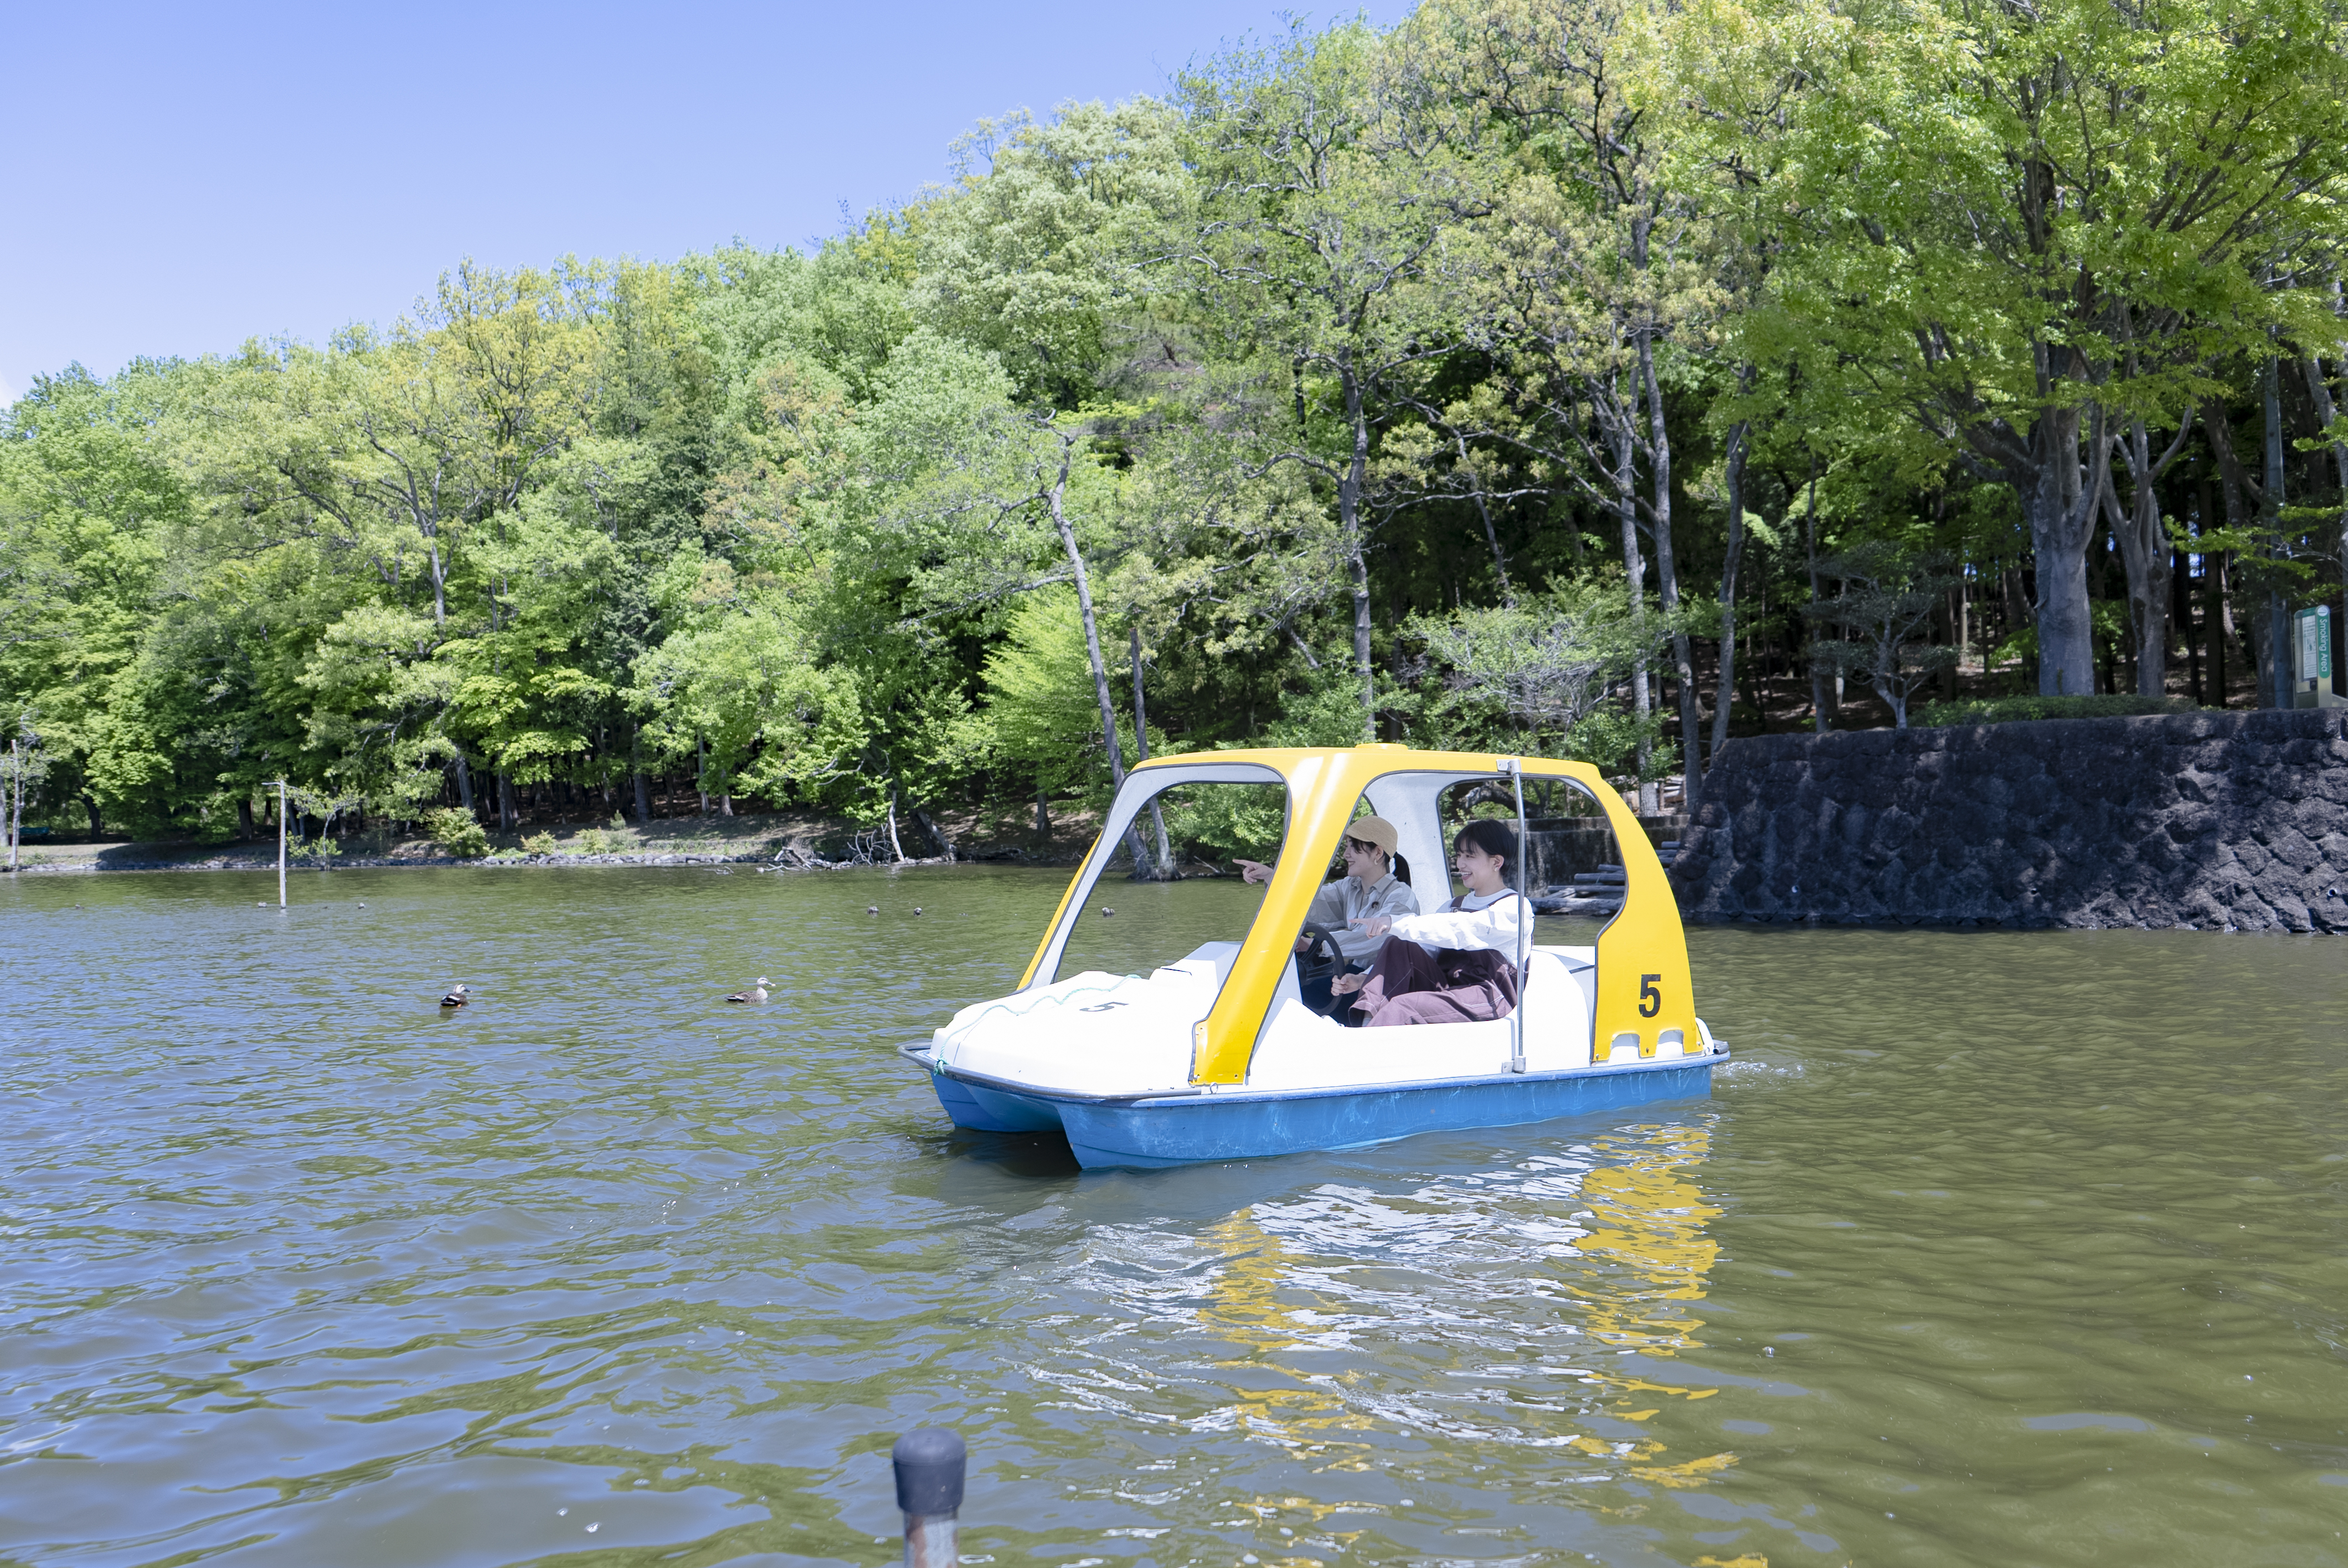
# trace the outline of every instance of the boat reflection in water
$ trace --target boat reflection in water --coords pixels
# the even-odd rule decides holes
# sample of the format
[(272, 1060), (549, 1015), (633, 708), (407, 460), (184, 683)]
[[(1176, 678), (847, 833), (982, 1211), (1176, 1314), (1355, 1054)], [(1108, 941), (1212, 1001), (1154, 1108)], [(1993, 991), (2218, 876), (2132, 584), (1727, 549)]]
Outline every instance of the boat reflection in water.
[[(1591, 1287), (1585, 1321), (1588, 1336), (1609, 1348), (1663, 1359), (1701, 1346), (1695, 1332), (1704, 1325), (1685, 1304), (1701, 1300), (1718, 1247), (1704, 1227), (1722, 1210), (1707, 1203), (1692, 1178), (1709, 1146), (1709, 1129), (1700, 1125), (1658, 1125), (1633, 1129), (1595, 1142), (1596, 1153), (1625, 1155), (1623, 1163), (1598, 1165), (1586, 1177), (1582, 1188), (1596, 1226), (1577, 1248), (1583, 1257), (1608, 1266), (1586, 1275)], [(1570, 1444), (1584, 1453), (1628, 1461), (1625, 1473), (1640, 1481), (1673, 1488), (1698, 1485), (1736, 1462), (1733, 1452), (1722, 1451), (1664, 1463), (1666, 1444), (1651, 1437), (1627, 1442), (1582, 1435)], [(1643, 1423), (1662, 1413), (1648, 1395), (1697, 1401), (1718, 1393), (1715, 1387), (1693, 1387), (1599, 1368), (1593, 1379), (1614, 1398), (1609, 1414), (1615, 1419)]]
[[(1504, 1473), (1553, 1506), (1616, 1521), (1638, 1515), (1655, 1489), (1700, 1488), (1736, 1462), (1704, 1439), (1671, 1433), (1677, 1403), (1711, 1398), (1715, 1389), (1671, 1376), (1669, 1361), (1702, 1346), (1699, 1304), (1718, 1248), (1707, 1227), (1720, 1211), (1697, 1184), (1711, 1133), (1711, 1114), (1686, 1121), (1637, 1125), (1485, 1168), (1327, 1182), (1289, 1199), (1260, 1201), (1198, 1232), (1175, 1269), (1192, 1279), (1189, 1325), (1206, 1338), (1174, 1417), (1195, 1433), (1236, 1433), (1288, 1450), (1299, 1471), (1324, 1475), (1382, 1471), (1407, 1491), (1450, 1482), (1486, 1491)], [(1299, 1472), (1295, 1485), (1318, 1498), (1264, 1492), (1226, 1506), (1312, 1532), (1320, 1546), (1343, 1548), (1359, 1514), (1390, 1512), (1388, 1504), (1346, 1500), (1343, 1481), (1311, 1483)], [(1153, 1291), (1159, 1322), (1176, 1302)]]

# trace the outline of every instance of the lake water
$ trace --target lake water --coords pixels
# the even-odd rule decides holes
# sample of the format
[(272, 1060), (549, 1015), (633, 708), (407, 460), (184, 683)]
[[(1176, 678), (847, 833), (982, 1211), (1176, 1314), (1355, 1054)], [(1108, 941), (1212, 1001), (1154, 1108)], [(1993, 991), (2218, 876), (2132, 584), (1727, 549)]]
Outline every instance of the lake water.
[[(1049, 1141), (956, 1135), (893, 1046), (1015, 979), (1064, 878), (1008, 868), (759, 876), (747, 868), (305, 874), (281, 915), (272, 877), (173, 875), (24, 878), (0, 893), (0, 1563), (57, 1565), (884, 1563), (899, 1553), (886, 1450), (911, 1426), (955, 1425), (973, 1450), (965, 1562), (1110, 1564), (2343, 1564), (2348, 1549), (2348, 941), (2242, 935), (1695, 929), (1699, 1009), (1737, 1052), (1709, 1098), (1521, 1130), (1426, 1137), (1362, 1152), (1144, 1174), (1080, 1173)], [(762, 1009), (718, 999), (761, 973), (782, 983)], [(479, 999), (452, 1017), (433, 1004), (459, 978)]]

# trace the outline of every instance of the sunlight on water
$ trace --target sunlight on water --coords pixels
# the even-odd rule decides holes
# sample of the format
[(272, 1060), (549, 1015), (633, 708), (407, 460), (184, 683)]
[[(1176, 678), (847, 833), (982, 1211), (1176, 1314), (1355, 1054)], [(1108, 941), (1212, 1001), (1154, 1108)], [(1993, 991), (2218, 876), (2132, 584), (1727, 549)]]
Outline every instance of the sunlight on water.
[[(2207, 933), (1693, 932), (1702, 1010), (1738, 1051), (1708, 1100), (1253, 1164), (1082, 1175), (1052, 1140), (956, 1134), (892, 1047), (1013, 982), (1064, 884), (1046, 872), (959, 871), (720, 877), (705, 870), (348, 872), (299, 877), (283, 916), (268, 877), (111, 876), (0, 885), (0, 1095), (9, 1135), (0, 1156), (0, 1561), (56, 1565), (886, 1563), (898, 1555), (885, 1451), (907, 1427), (953, 1423), (973, 1452), (963, 1551), (994, 1564), (1677, 1563), (2348, 1563), (2347, 945)], [(781, 982), (764, 1008), (719, 999), (760, 973)], [(450, 1016), (433, 1004), (458, 979), (479, 999)], [(1169, 890), (1117, 892), (1121, 920)], [(1252, 895), (1196, 888), (1218, 910)]]

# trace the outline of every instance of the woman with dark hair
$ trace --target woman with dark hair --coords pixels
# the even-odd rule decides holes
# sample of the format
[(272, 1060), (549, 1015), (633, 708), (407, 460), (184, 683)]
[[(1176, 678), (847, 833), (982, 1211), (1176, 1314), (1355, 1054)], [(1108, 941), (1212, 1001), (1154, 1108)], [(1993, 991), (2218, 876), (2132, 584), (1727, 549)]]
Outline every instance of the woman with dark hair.
[(1358, 993), (1352, 1006), (1360, 1022), (1371, 1027), (1481, 1020), (1503, 1017), (1517, 1004), (1518, 977), (1514, 962), (1530, 910), (1510, 886), (1520, 848), (1515, 833), (1497, 819), (1478, 819), (1466, 824), (1455, 839), (1453, 866), (1468, 891), (1437, 912), (1397, 917), (1377, 916), (1354, 922), (1366, 936), (1385, 938), (1368, 974), (1341, 977), (1332, 987), (1341, 997)]

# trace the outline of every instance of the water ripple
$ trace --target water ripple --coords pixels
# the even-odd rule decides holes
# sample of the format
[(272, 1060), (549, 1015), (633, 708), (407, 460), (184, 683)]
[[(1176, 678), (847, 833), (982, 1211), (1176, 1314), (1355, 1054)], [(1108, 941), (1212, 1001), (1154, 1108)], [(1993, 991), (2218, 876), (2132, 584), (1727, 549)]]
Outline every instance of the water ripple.
[[(1738, 1050), (1711, 1099), (1504, 1132), (1429, 1136), (1375, 1150), (1148, 1174), (1079, 1173), (1052, 1141), (954, 1133), (890, 1048), (1011, 981), (1060, 886), (1048, 873), (727, 877), (678, 871), (338, 873), (301, 877), (283, 916), (264, 878), (122, 876), (0, 886), (0, 1100), (10, 1134), (0, 1160), (0, 1558), (53, 1565), (882, 1563), (896, 1557), (885, 1450), (906, 1427), (949, 1421), (974, 1452), (964, 1549), (988, 1563), (2347, 1563), (2348, 1258), (2348, 946), (2247, 935), (1699, 930), (1691, 937), (1705, 1016)], [(717, 999), (759, 972), (784, 981), (759, 1009)], [(433, 1004), (459, 978), (479, 999), (453, 1017)]]

